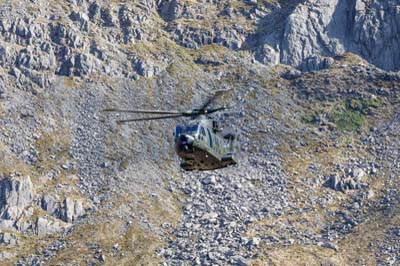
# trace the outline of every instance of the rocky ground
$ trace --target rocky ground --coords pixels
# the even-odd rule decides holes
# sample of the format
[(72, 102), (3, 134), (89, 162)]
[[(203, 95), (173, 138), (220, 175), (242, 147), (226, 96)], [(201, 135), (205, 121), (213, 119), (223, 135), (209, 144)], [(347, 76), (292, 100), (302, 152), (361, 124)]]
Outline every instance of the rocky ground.
[[(0, 265), (339, 265), (400, 265), (400, 180), (400, 86), (398, 37), (399, 33), (400, 7), (396, 1), (310, 1), (154, 1), (150, 0), (125, 2), (73, 0), (60, 3), (53, 1), (4, 1), (0, 4)], [(215, 115), (223, 124), (240, 132), (240, 165), (214, 171), (188, 173), (180, 169), (173, 143), (173, 126), (185, 120), (148, 122), (119, 125), (114, 122), (123, 116), (105, 114), (102, 109), (112, 107), (130, 108), (189, 109), (199, 105), (212, 91), (223, 88), (231, 90), (215, 103), (233, 106), (231, 110)]]

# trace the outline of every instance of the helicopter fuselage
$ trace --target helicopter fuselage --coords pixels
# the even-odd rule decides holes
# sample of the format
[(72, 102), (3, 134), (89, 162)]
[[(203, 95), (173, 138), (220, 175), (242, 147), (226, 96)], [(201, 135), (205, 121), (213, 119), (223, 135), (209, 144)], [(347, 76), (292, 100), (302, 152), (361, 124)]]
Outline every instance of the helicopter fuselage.
[(233, 144), (234, 138), (225, 138), (221, 135), (218, 127), (216, 121), (201, 116), (200, 118), (192, 120), (187, 124), (177, 126), (175, 132), (175, 148), (178, 155), (183, 161), (180, 166), (186, 170), (211, 170), (225, 167), (237, 163), (234, 157)]

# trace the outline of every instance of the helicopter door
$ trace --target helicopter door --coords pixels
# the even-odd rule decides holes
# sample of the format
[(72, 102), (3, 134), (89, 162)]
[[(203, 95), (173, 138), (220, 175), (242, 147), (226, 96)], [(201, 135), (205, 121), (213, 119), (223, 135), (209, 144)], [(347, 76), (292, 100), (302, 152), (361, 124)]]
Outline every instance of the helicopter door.
[(208, 128), (207, 129), (207, 130), (209, 138), (209, 142), (211, 149), (213, 146), (213, 142), (211, 134)]

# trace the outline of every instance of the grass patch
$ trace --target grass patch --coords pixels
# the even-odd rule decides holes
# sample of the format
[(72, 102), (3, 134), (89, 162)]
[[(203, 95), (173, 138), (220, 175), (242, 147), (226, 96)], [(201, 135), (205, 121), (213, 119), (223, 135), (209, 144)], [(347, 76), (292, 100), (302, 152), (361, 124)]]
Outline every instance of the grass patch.
[(54, 168), (59, 168), (63, 164), (70, 160), (71, 158), (68, 152), (70, 148), (72, 138), (70, 133), (68, 129), (65, 128), (58, 131), (42, 135), (34, 144), (35, 148), (39, 151), (38, 161), (35, 165), (38, 172), (42, 174), (46, 173)]
[(317, 111), (313, 111), (305, 114), (301, 116), (300, 120), (304, 123), (309, 124), (315, 124), (322, 125), (328, 122), (333, 123), (338, 131), (347, 132), (355, 131), (361, 129), (365, 124), (369, 116), (374, 114), (374, 110), (381, 107), (382, 103), (380, 99), (376, 98), (369, 99), (350, 99), (345, 101), (341, 103), (336, 104), (328, 108), (324, 108)]
[(32, 168), (27, 164), (20, 159), (16, 157), (13, 153), (11, 153), (6, 145), (0, 142), (0, 173), (5, 177), (10, 175), (16, 172), (18, 172), (25, 176), (28, 175), (32, 175)]
[(344, 107), (338, 110), (333, 112), (331, 116), (336, 125), (338, 130), (343, 131), (355, 131), (362, 128), (365, 123), (367, 119), (367, 116), (373, 114), (373, 110), (381, 106), (382, 104), (380, 100), (376, 98), (372, 99), (351, 99), (344, 102)]
[[(59, 252), (57, 256), (49, 261), (49, 265), (58, 265), (62, 264), (75, 265), (87, 265), (90, 260), (95, 265), (119, 265), (123, 266), (140, 265), (159, 265), (161, 259), (156, 255), (156, 250), (165, 244), (158, 236), (149, 230), (142, 227), (140, 223), (139, 218), (133, 217), (128, 218), (129, 224), (126, 218), (115, 218), (116, 213), (132, 211), (133, 205), (137, 200), (136, 196), (125, 194), (111, 202), (105, 204), (106, 208), (99, 211), (96, 215), (97, 223), (77, 225), (75, 229), (66, 239), (69, 243), (67, 247)], [(156, 199), (145, 198), (137, 209), (143, 210), (151, 223), (157, 219), (159, 223), (166, 222), (177, 223), (171, 220), (176, 219), (165, 217), (172, 214), (164, 214), (160, 210), (164, 201), (156, 202)], [(104, 264), (99, 262), (98, 255), (100, 253), (106, 257)], [(110, 207), (113, 211), (110, 214)], [(114, 248), (117, 243), (118, 248)]]
[(334, 112), (332, 117), (335, 122), (336, 125), (338, 130), (343, 131), (355, 131), (361, 128), (364, 124), (366, 119), (365, 117), (366, 116), (361, 113), (357, 111), (349, 110), (344, 110), (342, 111)]

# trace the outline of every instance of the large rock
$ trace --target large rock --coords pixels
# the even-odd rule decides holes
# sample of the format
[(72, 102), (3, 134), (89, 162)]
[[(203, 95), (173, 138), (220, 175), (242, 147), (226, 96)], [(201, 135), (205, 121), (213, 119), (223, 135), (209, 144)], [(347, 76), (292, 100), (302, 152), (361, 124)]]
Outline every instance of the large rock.
[(0, 228), (1, 228), (24, 231), (28, 229), (30, 225), (26, 218), (32, 216), (33, 212), (33, 208), (31, 207), (34, 195), (33, 185), (29, 176), (24, 177), (22, 176), (13, 176), (0, 180)]
[(14, 246), (18, 244), (18, 237), (14, 234), (6, 232), (2, 233), (0, 233), (0, 244), (3, 244), (7, 246)]
[(78, 54), (70, 57), (63, 62), (60, 66), (58, 72), (59, 75), (66, 76), (85, 76), (91, 73), (98, 68), (100, 64), (97, 59), (92, 56), (89, 54), (81, 53), (83, 54)]
[(159, 74), (162, 70), (162, 68), (149, 59), (145, 60), (138, 58), (134, 58), (132, 62), (133, 63), (133, 67), (139, 75), (146, 77), (152, 77)]
[(83, 48), (85, 45), (84, 38), (76, 31), (61, 24), (54, 24), (50, 26), (50, 36), (52, 41), (57, 44), (64, 46), (68, 46), (72, 48)]
[(80, 29), (84, 31), (89, 31), (89, 19), (88, 15), (82, 12), (72, 12), (70, 15), (70, 19), (79, 23)]
[(32, 202), (34, 195), (33, 189), (33, 185), (29, 176), (24, 177), (22, 176), (15, 176), (0, 180), (0, 217), (4, 219), (12, 220), (18, 218), (19, 215), (21, 215), (24, 209), (32, 204)]
[(41, 205), (42, 209), (46, 211), (51, 215), (58, 218), (61, 216), (61, 205), (59, 201), (54, 197), (50, 195), (44, 195), (41, 200)]
[(330, 57), (348, 52), (352, 52), (360, 55), (368, 61), (386, 70), (395, 70), (400, 69), (400, 43), (397, 37), (400, 32), (400, 6), (396, 0), (378, 0), (374, 1), (352, 0), (343, 1), (335, 0), (307, 0), (302, 4), (298, 5), (287, 21), (282, 42), (281, 62), (308, 70), (316, 70), (320, 68), (320, 64), (315, 64), (316, 69), (310, 69), (310, 63), (305, 68), (304, 63), (317, 56)]
[(35, 233), (40, 236), (49, 235), (60, 232), (63, 228), (60, 222), (56, 221), (48, 220), (47, 218), (39, 217), (36, 222), (35, 225)]
[(274, 48), (267, 44), (265, 44), (260, 47), (257, 50), (255, 54), (255, 58), (262, 63), (266, 65), (271, 65), (273, 66), (279, 64), (280, 60), (280, 52), (278, 47), (278, 49), (274, 49)]
[(185, 25), (178, 23), (170, 23), (167, 30), (173, 32), (173, 37), (176, 42), (181, 45), (188, 48), (194, 48), (198, 49), (200, 46), (212, 44), (218, 44), (236, 50), (240, 49), (248, 36), (248, 32), (243, 28), (239, 26), (229, 27), (200, 28), (196, 26), (191, 26)]
[(28, 45), (33, 43), (38, 42), (43, 38), (45, 34), (45, 30), (46, 26), (44, 24), (36, 23), (30, 18), (24, 17), (26, 18), (15, 18), (11, 17), (9, 18), (0, 20), (0, 33), (3, 38), (7, 41), (20, 45)]
[(41, 47), (33, 46), (29, 46), (21, 50), (20, 50), (15, 62), (16, 66), (20, 68), (23, 67), (28, 69), (39, 70), (49, 70), (56, 67), (56, 59), (51, 46), (45, 45)]
[(66, 198), (63, 203), (63, 208), (61, 212), (61, 219), (65, 222), (71, 223), (75, 221), (81, 216), (85, 213), (84, 212), (83, 205), (81, 200), (75, 200), (70, 198)]
[(359, 189), (364, 185), (361, 181), (361, 180), (354, 177), (355, 176), (350, 176), (334, 174), (330, 176), (324, 184), (325, 186), (337, 191), (345, 192), (347, 190), (354, 190)]
[(361, 168), (354, 168), (353, 170), (352, 168), (351, 174), (352, 172), (352, 176), (357, 182), (361, 182), (362, 180), (366, 175), (365, 171)]
[(5, 66), (13, 64), (15, 61), (17, 56), (17, 52), (15, 48), (7, 46), (0, 46), (0, 66)]
[(300, 66), (300, 69), (304, 71), (313, 71), (327, 69), (331, 67), (334, 62), (334, 59), (330, 57), (324, 57), (320, 56), (316, 55), (318, 56), (311, 56), (304, 60)]
[(175, 19), (180, 18), (184, 10), (185, 5), (184, 1), (178, 0), (173, 0), (171, 1), (162, 1), (160, 5), (160, 14), (163, 19), (167, 21), (170, 21)]
[(5, 260), (7, 260), (13, 258), (17, 255), (16, 253), (6, 252), (8, 251), (4, 251), (0, 252), (0, 261)]

